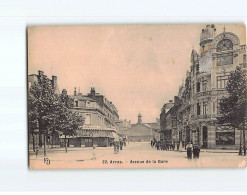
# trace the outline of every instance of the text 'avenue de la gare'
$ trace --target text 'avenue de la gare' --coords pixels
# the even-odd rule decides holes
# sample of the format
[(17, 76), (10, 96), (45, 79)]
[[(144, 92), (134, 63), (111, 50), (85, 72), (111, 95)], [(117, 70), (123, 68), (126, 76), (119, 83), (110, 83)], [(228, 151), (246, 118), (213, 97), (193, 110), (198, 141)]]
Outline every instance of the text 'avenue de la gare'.
[[(128, 163), (128, 161), (125, 163), (135, 164), (142, 164), (147, 163), (145, 164), (158, 163), (168, 163), (168, 160), (148, 160), (144, 161), (143, 159), (143, 161), (135, 160), (130, 160)], [(104, 160), (103, 159), (102, 164), (123, 164), (124, 162), (123, 161), (111, 160), (108, 162), (108, 160)]]

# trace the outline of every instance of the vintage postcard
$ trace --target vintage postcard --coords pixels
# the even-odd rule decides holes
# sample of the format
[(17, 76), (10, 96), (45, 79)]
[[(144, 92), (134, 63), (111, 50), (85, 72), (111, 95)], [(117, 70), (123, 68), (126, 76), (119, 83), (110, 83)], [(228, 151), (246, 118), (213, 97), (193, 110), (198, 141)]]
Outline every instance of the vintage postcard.
[(242, 168), (247, 166), (246, 145), (247, 141), (246, 96), (246, 28), (245, 24), (183, 24), (175, 25), (161, 24), (159, 25), (99, 25), (77, 26), (29, 26), (27, 30), (28, 48), (27, 96), (28, 108), (28, 135), (29, 165), (30, 169), (74, 169), (97, 168), (229, 168)]

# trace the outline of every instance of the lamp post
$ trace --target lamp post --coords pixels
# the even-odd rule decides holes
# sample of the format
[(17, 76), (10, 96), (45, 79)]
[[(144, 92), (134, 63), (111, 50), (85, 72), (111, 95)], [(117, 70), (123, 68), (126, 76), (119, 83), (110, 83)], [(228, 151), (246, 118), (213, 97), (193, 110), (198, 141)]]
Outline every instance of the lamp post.
[(240, 130), (240, 144), (239, 151), (239, 155), (242, 155), (242, 130)]
[(246, 148), (245, 135), (245, 123), (243, 123), (243, 144), (244, 156), (246, 156)]
[(39, 129), (34, 129), (35, 141), (35, 153), (37, 157), (38, 154), (38, 139)]

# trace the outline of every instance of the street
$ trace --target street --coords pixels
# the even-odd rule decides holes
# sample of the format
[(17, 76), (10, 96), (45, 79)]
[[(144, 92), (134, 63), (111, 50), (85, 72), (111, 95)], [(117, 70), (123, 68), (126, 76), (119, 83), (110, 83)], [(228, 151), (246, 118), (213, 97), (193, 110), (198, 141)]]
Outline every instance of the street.
[(45, 159), (41, 150), (38, 156), (35, 156), (34, 152), (30, 152), (30, 160), (31, 168), (44, 169), (58, 169), (69, 168), (73, 169), (82, 168), (184, 168), (190, 168), (194, 167), (198, 168), (203, 167), (215, 168), (217, 167), (221, 168), (232, 167), (245, 167), (246, 163), (247, 157), (241, 156), (238, 155), (237, 151), (228, 151), (206, 150), (201, 150), (200, 157), (199, 159), (187, 159), (185, 151), (181, 152), (177, 151), (161, 151), (151, 147), (149, 143), (145, 142), (134, 142), (129, 144), (117, 153), (119, 154), (114, 154), (113, 147), (99, 147), (94, 149), (92, 148), (68, 148), (68, 153), (65, 153), (64, 148), (59, 148), (47, 149), (47, 154)]

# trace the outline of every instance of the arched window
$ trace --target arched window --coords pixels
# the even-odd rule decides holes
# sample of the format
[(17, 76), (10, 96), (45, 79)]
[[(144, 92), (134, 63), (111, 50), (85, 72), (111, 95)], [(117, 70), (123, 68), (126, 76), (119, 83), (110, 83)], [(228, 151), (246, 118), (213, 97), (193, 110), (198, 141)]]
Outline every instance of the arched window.
[(200, 82), (197, 82), (196, 85), (197, 89), (197, 93), (200, 92)]
[(75, 107), (78, 107), (78, 101), (75, 101)]
[(217, 46), (217, 52), (221, 51), (232, 50), (233, 48), (233, 44), (231, 40), (229, 39), (224, 39), (220, 41)]

